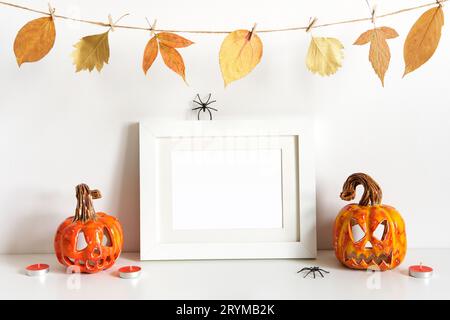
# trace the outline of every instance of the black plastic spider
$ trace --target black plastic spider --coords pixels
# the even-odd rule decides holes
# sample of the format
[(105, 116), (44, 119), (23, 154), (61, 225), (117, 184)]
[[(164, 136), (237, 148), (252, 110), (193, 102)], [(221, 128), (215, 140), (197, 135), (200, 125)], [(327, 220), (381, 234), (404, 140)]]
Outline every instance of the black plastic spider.
[(212, 115), (211, 110), (215, 111), (219, 111), (217, 109), (210, 107), (207, 106), (213, 103), (217, 101), (216, 100), (210, 101), (211, 95), (210, 93), (206, 102), (203, 102), (200, 97), (198, 93), (196, 97), (197, 97), (199, 101), (193, 100), (193, 102), (201, 106), (192, 109), (193, 111), (198, 110), (198, 120), (200, 120), (200, 113), (201, 111), (205, 112), (208, 111), (210, 116), (210, 120), (212, 120)]
[(303, 278), (304, 278), (310, 274), (311, 272), (313, 273), (313, 277), (316, 278), (315, 273), (318, 272), (324, 279), (324, 276), (322, 272), (329, 273), (331, 273), (330, 272), (320, 268), (320, 267), (315, 266), (313, 267), (305, 267), (298, 271), (297, 273), (299, 273), (308, 270), (308, 271)]

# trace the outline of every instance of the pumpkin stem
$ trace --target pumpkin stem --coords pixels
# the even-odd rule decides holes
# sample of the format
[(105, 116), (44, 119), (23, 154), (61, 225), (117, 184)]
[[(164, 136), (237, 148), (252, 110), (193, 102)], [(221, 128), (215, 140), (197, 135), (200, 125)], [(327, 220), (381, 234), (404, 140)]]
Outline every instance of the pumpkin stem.
[(77, 205), (73, 221), (82, 221), (83, 223), (87, 221), (96, 219), (96, 214), (92, 203), (92, 199), (97, 199), (101, 198), (101, 194), (99, 190), (90, 190), (87, 184), (80, 184), (76, 186), (76, 191)]
[(364, 192), (360, 201), (359, 205), (363, 206), (372, 205), (377, 205), (381, 204), (382, 196), (382, 191), (378, 184), (369, 176), (363, 173), (355, 173), (348, 177), (348, 178), (344, 184), (343, 189), (340, 195), (341, 199), (347, 201), (354, 200), (356, 193), (355, 193), (357, 185), (363, 185), (364, 189)]

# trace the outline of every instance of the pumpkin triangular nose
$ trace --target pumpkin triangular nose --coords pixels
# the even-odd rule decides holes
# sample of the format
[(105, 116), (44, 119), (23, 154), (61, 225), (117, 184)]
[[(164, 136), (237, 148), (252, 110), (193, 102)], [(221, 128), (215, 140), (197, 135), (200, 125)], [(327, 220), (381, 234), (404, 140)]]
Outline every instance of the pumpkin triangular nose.
[(372, 249), (373, 247), (372, 243), (369, 241), (367, 241), (365, 245), (365, 249)]

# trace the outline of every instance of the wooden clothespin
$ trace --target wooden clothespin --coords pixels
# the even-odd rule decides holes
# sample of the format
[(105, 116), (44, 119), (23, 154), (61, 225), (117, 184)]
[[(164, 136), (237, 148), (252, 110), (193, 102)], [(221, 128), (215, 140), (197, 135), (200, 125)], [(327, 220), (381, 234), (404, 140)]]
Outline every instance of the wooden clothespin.
[(55, 9), (51, 6), (50, 2), (48, 3), (49, 13), (50, 15), (53, 20), (54, 20), (55, 17), (54, 12), (55, 14)]
[(149, 26), (150, 32), (151, 37), (153, 37), (155, 33), (156, 27), (157, 19), (154, 20), (153, 24), (150, 24), (149, 20), (147, 18), (146, 16), (146, 19)]
[(258, 23), (254, 23), (254, 24), (248, 36), (248, 41), (250, 41), (252, 37), (255, 32), (257, 24)]
[(376, 9), (377, 9), (376, 5), (374, 5), (371, 10), (371, 21), (374, 25), (375, 24), (376, 18)]
[(109, 24), (110, 28), (110, 30), (114, 32), (115, 31), (114, 26), (115, 28), (115, 23), (113, 21), (111, 14), (109, 14), (108, 17)]
[(305, 32), (307, 32), (307, 33), (311, 31), (311, 30), (314, 26), (316, 23), (318, 19), (317, 17), (313, 17), (315, 18), (310, 18), (309, 23), (309, 24), (306, 29)]

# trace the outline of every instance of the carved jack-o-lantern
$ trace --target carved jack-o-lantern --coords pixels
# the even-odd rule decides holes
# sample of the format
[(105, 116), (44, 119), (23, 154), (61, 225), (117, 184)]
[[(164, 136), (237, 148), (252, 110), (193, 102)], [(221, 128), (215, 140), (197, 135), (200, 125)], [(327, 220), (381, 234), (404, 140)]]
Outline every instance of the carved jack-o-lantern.
[(123, 243), (123, 234), (121, 226), (119, 222), (116, 218), (100, 212), (95, 212), (92, 203), (92, 198), (97, 199), (101, 197), (99, 190), (90, 190), (86, 184), (81, 184), (76, 187), (77, 206), (75, 212), (75, 216), (67, 218), (59, 227), (54, 240), (55, 252), (60, 263), (66, 266), (72, 266), (79, 268), (80, 272), (89, 273), (93, 273), (107, 269), (113, 265), (115, 261), (120, 255)]
[(405, 224), (400, 214), (393, 207), (381, 204), (382, 192), (377, 183), (368, 175), (361, 173), (357, 173), (350, 176), (345, 183), (341, 195), (341, 199), (349, 201), (354, 199), (356, 187), (361, 184), (364, 188), (364, 192), (359, 204), (349, 204), (342, 209), (335, 220), (334, 229), (334, 248), (337, 259), (347, 267), (355, 269), (371, 269), (383, 271), (394, 268), (400, 264), (406, 255), (406, 241)]

